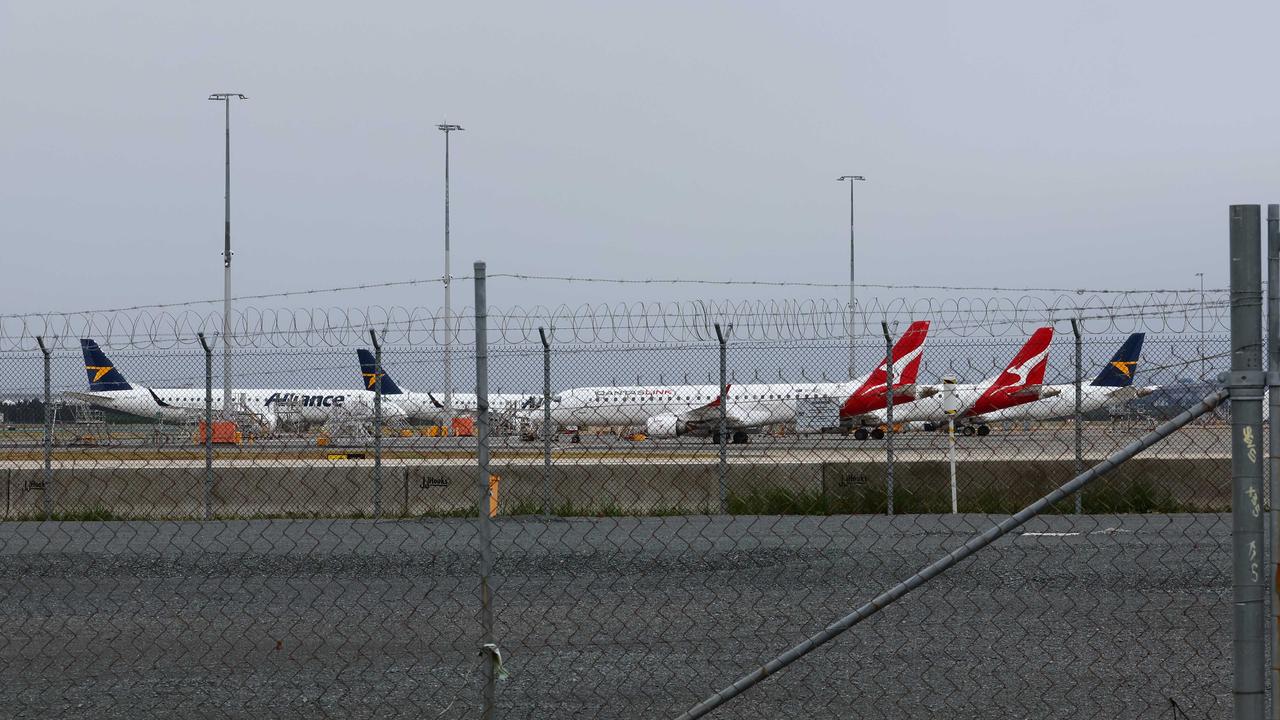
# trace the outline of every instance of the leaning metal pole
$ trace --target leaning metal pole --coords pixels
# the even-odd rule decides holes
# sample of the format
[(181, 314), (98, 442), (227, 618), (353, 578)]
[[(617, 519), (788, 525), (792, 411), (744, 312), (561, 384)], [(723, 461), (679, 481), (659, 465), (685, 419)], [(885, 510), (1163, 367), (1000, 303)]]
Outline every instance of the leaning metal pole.
[(1280, 501), (1280, 426), (1275, 419), (1280, 417), (1280, 205), (1272, 204), (1268, 206), (1267, 225), (1268, 282), (1267, 287), (1267, 331), (1269, 424), (1270, 526), (1271, 559), (1274, 566), (1271, 601), (1272, 619), (1271, 653), (1272, 669), (1272, 717), (1280, 720), (1280, 703), (1275, 702), (1275, 689), (1280, 686), (1280, 661), (1276, 660), (1280, 645), (1280, 581), (1280, 553)]
[(482, 664), (483, 689), (482, 718), (486, 720), (493, 718), (496, 707), (496, 683), (501, 663), (501, 655), (496, 645), (490, 581), (493, 566), (492, 529), (490, 514), (492, 485), (490, 481), (489, 416), (488, 381), (486, 266), (485, 262), (474, 262), (475, 347), (477, 415), (475, 424), (477, 443), (478, 479), (477, 503), (480, 552), (480, 577)]
[(966, 541), (964, 545), (937, 560), (816, 634), (759, 667), (682, 714), (679, 720), (690, 720), (704, 716), (729, 700), (838, 636), (1019, 527), (1062, 500), (1216, 407), (1229, 393), (1220, 389), (1206, 397), (1197, 404), (1107, 457), (1097, 465), (1006, 519)]
[(1261, 486), (1262, 420), (1263, 382), (1261, 324), (1261, 270), (1260, 205), (1234, 205), (1230, 207), (1231, 370), (1227, 378), (1231, 399), (1232, 445), (1232, 563), (1233, 595), (1233, 716), (1238, 720), (1262, 720), (1265, 713), (1265, 640), (1263, 548), (1264, 541)]

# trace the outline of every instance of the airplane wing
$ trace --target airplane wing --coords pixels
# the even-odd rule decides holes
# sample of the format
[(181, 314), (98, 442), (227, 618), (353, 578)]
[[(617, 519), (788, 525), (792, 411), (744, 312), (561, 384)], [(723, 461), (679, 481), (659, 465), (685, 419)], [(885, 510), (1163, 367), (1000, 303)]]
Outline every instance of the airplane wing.
[(1029, 384), (1021, 387), (1014, 391), (1007, 393), (1007, 397), (1016, 398), (1029, 398), (1044, 399), (1056, 396), (1061, 393), (1061, 389), (1056, 387), (1039, 384)]
[[(931, 385), (919, 385), (913, 384), (895, 384), (893, 394), (895, 398), (905, 397), (913, 399), (921, 399), (938, 393), (941, 389)], [(886, 398), (889, 394), (886, 384), (862, 393), (864, 397), (872, 397), (880, 399)]]
[[(725, 409), (726, 428), (736, 428), (749, 427), (763, 422), (768, 419), (769, 413), (765, 408), (759, 407), (760, 401), (744, 401), (728, 399)], [(720, 422), (720, 401), (718, 397), (709, 403), (685, 412), (680, 417), (681, 422), (692, 427), (713, 428)], [(728, 398), (730, 386), (726, 386), (725, 396)]]
[[(711, 423), (718, 423), (720, 418), (720, 397), (716, 398), (710, 402), (682, 413), (679, 417), (682, 422), (692, 425), (699, 425)], [(726, 408), (726, 422), (731, 417), (734, 403), (730, 402)], [(732, 386), (726, 386), (725, 396), (728, 397), (728, 389)]]
[(99, 406), (111, 406), (116, 404), (116, 399), (90, 393), (84, 393), (72, 391), (67, 391), (62, 394), (77, 401)]
[(1104, 390), (1111, 390), (1106, 396), (1106, 403), (1121, 403), (1126, 402), (1149, 395), (1156, 391), (1159, 386), (1148, 386), (1128, 385), (1114, 388), (1108, 387), (1103, 387)]
[(927, 398), (941, 393), (942, 389), (940, 385), (917, 385), (915, 388), (915, 396), (917, 400)]

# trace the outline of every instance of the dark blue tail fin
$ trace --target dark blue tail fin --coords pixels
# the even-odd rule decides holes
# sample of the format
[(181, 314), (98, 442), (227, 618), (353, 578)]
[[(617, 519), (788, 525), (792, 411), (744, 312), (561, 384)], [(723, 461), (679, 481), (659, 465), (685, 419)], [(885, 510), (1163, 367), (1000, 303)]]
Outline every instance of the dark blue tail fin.
[(80, 339), (89, 385), (90, 392), (126, 390), (130, 390), (132, 387), (100, 348), (93, 339)]
[[(361, 365), (361, 370), (366, 390), (372, 391), (376, 390), (377, 376), (376, 360), (374, 354), (365, 349), (361, 348), (357, 350)], [(384, 365), (381, 380), (382, 395), (394, 395), (403, 394), (402, 390), (386, 372)]]
[(1127, 339), (1098, 376), (1092, 383), (1093, 386), (1112, 387), (1126, 387), (1132, 384), (1135, 376), (1145, 333), (1133, 333)]

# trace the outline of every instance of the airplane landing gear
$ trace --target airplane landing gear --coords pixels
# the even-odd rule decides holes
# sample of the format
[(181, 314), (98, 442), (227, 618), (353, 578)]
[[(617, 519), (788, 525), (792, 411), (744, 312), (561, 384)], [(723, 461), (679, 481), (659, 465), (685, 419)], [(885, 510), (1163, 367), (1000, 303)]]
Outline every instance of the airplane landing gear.
[(975, 435), (975, 428), (970, 425), (965, 425), (959, 428), (960, 434), (966, 437), (971, 437)]
[(978, 426), (976, 432), (979, 437), (984, 437), (990, 434), (990, 429), (988, 425), (983, 424)]
[(856, 440), (863, 441), (868, 439), (869, 435), (868, 431), (863, 428), (858, 428), (853, 431), (853, 435)]
[(748, 434), (744, 431), (735, 431), (732, 435), (732, 444), (747, 444), (749, 441)]
[(872, 430), (870, 434), (871, 438), (877, 440), (884, 439), (885, 433), (884, 429), (877, 427)]

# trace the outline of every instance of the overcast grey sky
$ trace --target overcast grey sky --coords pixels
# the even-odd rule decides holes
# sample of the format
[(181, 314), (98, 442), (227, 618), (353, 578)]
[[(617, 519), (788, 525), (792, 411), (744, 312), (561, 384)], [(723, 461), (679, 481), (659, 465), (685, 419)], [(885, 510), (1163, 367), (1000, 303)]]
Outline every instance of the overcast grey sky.
[[(454, 273), (486, 258), (492, 272), (847, 281), (847, 190), (835, 177), (859, 172), (859, 279), (865, 282), (1113, 287), (1191, 287), (1202, 270), (1213, 287), (1225, 284), (1227, 204), (1280, 201), (1280, 102), (1274, 48), (1280, 3), (1028, 2), (921, 4), (909, 3), (386, 3), (363, 5), (292, 2), (0, 3), (0, 235), (4, 240), (3, 312), (79, 309), (221, 296), (222, 112), (207, 93), (241, 91), (251, 99), (233, 107), (233, 201), (237, 294), (436, 276), (441, 274), (443, 141), (434, 125), (445, 120), (466, 126), (453, 144)], [(490, 295), (496, 305), (726, 296), (715, 290), (506, 283)], [(440, 303), (437, 287), (269, 304)]]

